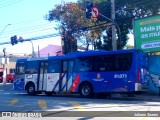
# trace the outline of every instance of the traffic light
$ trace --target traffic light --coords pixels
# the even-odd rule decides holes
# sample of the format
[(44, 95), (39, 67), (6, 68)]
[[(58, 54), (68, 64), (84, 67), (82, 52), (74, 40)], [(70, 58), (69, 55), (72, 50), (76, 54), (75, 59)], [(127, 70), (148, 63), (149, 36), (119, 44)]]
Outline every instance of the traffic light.
[(11, 37), (11, 44), (14, 45), (14, 37)]
[(88, 1), (86, 1), (86, 18), (90, 19), (91, 17), (91, 13), (93, 5), (94, 4)]
[(12, 36), (11, 39), (11, 44), (13, 45), (18, 43), (17, 36), (15, 35), (16, 36)]

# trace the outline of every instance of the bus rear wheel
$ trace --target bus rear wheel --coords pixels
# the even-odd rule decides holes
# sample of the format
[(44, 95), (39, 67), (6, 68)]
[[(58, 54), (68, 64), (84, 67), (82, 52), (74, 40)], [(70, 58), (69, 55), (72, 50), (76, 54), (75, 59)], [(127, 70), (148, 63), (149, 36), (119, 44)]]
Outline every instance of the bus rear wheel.
[(27, 91), (28, 95), (35, 95), (36, 94), (35, 89), (35, 87), (33, 83), (29, 83), (31, 84), (28, 84)]
[(80, 95), (83, 97), (88, 98), (93, 97), (93, 89), (91, 85), (92, 84), (86, 83), (85, 83), (81, 85), (80, 88)]

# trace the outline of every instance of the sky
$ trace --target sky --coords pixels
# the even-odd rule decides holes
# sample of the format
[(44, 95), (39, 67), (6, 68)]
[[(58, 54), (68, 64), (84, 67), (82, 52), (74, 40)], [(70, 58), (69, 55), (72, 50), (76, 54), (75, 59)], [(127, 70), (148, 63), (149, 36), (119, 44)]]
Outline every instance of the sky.
[(32, 44), (33, 42), (34, 49), (37, 53), (38, 49), (38, 45), (40, 50), (41, 49), (45, 47), (49, 44), (56, 45), (61, 45), (60, 36), (58, 36), (59, 31), (58, 31), (53, 28), (58, 24), (54, 22), (50, 22), (44, 19), (44, 16), (49, 13), (49, 11), (53, 9), (56, 4), (58, 4), (70, 2), (77, 2), (77, 0), (0, 0), (0, 13), (1, 17), (0, 22), (0, 43), (6, 42), (10, 42), (10, 38), (16, 34), (18, 39), (20, 36), (24, 39), (28, 39), (36, 37), (50, 34), (54, 34), (57, 35), (56, 37), (38, 40), (30, 42), (26, 42), (20, 43), (17, 44), (12, 46), (11, 44), (4, 45), (0, 45), (0, 54), (3, 53), (3, 48), (6, 48), (6, 54), (19, 54), (17, 55), (31, 54), (32, 52)]

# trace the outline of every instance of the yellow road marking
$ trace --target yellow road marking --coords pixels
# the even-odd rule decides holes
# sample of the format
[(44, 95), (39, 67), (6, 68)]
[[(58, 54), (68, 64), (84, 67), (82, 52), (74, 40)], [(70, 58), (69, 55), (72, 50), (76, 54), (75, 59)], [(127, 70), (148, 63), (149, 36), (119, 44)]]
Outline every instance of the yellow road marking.
[(17, 103), (19, 99), (14, 99), (10, 102), (11, 103), (6, 106), (13, 106)]
[(76, 108), (74, 109), (77, 109), (83, 111), (86, 109), (79, 104), (80, 103), (74, 102), (68, 102)]
[(41, 108), (46, 109), (47, 108), (47, 104), (46, 104), (45, 100), (38, 100), (38, 103)]

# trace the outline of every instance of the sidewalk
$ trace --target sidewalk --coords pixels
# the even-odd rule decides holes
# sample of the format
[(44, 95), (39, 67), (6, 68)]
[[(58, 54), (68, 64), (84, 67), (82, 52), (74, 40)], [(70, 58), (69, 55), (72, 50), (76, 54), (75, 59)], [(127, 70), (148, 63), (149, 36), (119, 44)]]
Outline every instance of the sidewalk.
[(7, 84), (0, 83), (0, 90), (2, 90), (7, 91), (12, 89), (13, 88), (13, 84), (11, 83), (5, 83)]
[(118, 99), (120, 99), (123, 100), (121, 99), (126, 100), (137, 100), (144, 101), (142, 100), (147, 101), (159, 101), (160, 103), (160, 96), (156, 95), (146, 94), (141, 94), (135, 95), (131, 97), (126, 96), (128, 95), (120, 94), (116, 94), (118, 95), (113, 95), (112, 98), (115, 99), (113, 98)]

